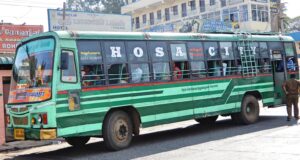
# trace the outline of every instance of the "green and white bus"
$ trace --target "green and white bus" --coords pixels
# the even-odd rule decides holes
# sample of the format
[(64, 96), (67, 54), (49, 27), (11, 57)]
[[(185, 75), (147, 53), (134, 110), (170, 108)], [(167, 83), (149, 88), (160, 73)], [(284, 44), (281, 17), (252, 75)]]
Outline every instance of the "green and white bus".
[(132, 140), (133, 135), (138, 135), (140, 128), (194, 119), (201, 124), (213, 124), (219, 115), (226, 116), (231, 116), (233, 121), (243, 124), (252, 124), (258, 120), (260, 107), (267, 106), (276, 106), (284, 103), (284, 96), (280, 85), (292, 74), (298, 75), (297, 57), (292, 37), (276, 35), (232, 34), (155, 33), (74, 32), (60, 31), (43, 33), (23, 40), (17, 48), (13, 69), (9, 102), (6, 106), (7, 114), (7, 133), (17, 140), (42, 140), (63, 137), (70, 144), (74, 146), (82, 146), (86, 144), (90, 137), (103, 137), (106, 146), (112, 150), (119, 150), (129, 146)]

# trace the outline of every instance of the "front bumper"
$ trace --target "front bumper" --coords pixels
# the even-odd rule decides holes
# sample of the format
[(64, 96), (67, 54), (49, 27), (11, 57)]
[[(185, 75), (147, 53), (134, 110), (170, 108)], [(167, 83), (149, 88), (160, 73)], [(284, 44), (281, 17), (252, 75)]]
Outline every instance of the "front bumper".
[(6, 133), (8, 137), (13, 137), (15, 141), (16, 140), (46, 140), (55, 139), (57, 138), (57, 134), (56, 129), (40, 129), (24, 128), (24, 137), (16, 136), (15, 130), (18, 129), (23, 129), (21, 128), (6, 128)]

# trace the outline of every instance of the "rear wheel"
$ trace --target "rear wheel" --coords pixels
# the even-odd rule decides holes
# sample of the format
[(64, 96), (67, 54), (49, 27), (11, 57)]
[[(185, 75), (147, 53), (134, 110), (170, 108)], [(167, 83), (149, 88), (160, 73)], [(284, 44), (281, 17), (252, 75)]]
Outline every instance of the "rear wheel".
[(133, 127), (132, 122), (130, 118), (126, 112), (118, 110), (108, 114), (106, 119), (105, 120), (103, 130), (103, 136), (105, 144), (107, 148), (114, 151), (123, 149), (129, 146), (132, 140)]
[(210, 125), (214, 124), (218, 117), (218, 115), (215, 116), (202, 118), (199, 118), (195, 119), (196, 121), (203, 125)]
[(67, 143), (75, 147), (82, 147), (89, 141), (90, 137), (67, 137), (69, 138), (64, 138)]
[(249, 124), (255, 123), (258, 120), (259, 116), (259, 104), (257, 98), (251, 95), (246, 95), (248, 96), (245, 96), (242, 103), (241, 110), (239, 113), (232, 114), (231, 116), (233, 121), (238, 122), (236, 123)]

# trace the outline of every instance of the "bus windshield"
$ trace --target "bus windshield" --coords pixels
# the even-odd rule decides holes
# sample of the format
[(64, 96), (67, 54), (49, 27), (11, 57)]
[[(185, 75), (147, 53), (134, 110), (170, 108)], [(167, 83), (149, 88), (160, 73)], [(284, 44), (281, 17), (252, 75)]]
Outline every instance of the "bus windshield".
[(54, 39), (50, 38), (45, 39), (40, 39), (28, 42), (18, 47), (13, 68), (11, 87), (9, 99), (9, 103), (19, 103), (34, 102), (43, 101), (51, 98), (51, 89), (52, 75), (53, 61), (54, 43)]

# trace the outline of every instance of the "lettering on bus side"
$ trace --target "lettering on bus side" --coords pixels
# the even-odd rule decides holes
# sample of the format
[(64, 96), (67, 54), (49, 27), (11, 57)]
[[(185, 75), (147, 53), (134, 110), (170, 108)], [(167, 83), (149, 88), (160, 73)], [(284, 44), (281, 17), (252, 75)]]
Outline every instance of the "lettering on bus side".
[(172, 60), (175, 61), (183, 61), (187, 60), (187, 50), (185, 44), (170, 44), (171, 51), (172, 55)]
[(111, 57), (122, 57), (121, 52), (121, 47), (116, 46), (112, 46), (111, 48), (110, 46), (111, 52)]
[(158, 57), (163, 57), (165, 55), (164, 50), (164, 48), (162, 47), (156, 47), (155, 50), (155, 56)]
[[(256, 55), (256, 51), (257, 47), (255, 46), (251, 46), (250, 48), (252, 52), (253, 55)], [(244, 47), (238, 47), (238, 48), (240, 55), (243, 55), (245, 50)]]

